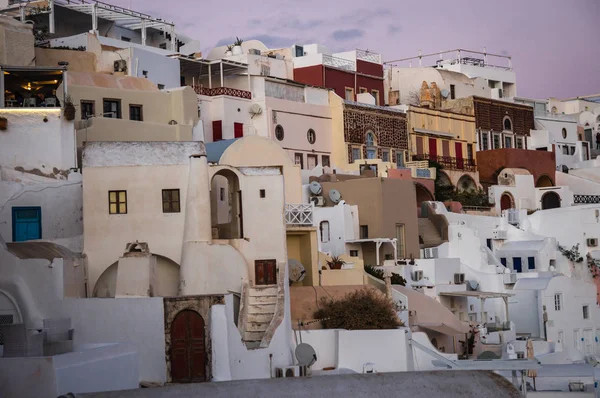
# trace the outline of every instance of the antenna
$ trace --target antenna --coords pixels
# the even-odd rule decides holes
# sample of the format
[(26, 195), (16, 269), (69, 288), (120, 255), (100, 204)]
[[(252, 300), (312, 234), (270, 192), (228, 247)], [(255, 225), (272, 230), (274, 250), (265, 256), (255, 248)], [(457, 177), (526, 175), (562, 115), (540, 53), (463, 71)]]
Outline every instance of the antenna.
[(329, 197), (331, 201), (337, 204), (341, 199), (341, 194), (338, 190), (334, 189), (333, 189), (329, 191)]
[(290, 284), (297, 282), (301, 282), (305, 279), (306, 272), (305, 268), (301, 262), (295, 259), (288, 259), (289, 278)]
[(313, 365), (317, 360), (317, 356), (315, 351), (313, 347), (306, 343), (301, 343), (296, 347), (295, 352), (296, 357), (300, 366), (305, 366), (309, 367)]
[(316, 181), (314, 181), (309, 184), (309, 189), (312, 195), (317, 195), (321, 194), (322, 190), (322, 187), (320, 183)]

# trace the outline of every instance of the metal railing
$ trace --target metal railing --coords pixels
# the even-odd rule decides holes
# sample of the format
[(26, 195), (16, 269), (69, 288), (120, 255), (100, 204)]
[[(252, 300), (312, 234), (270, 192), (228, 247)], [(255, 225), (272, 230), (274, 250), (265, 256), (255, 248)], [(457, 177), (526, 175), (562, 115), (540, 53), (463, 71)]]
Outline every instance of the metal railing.
[(357, 59), (375, 63), (380, 64), (382, 63), (382, 59), (381, 54), (380, 54), (366, 50), (356, 49), (356, 57)]
[(195, 92), (199, 95), (214, 96), (225, 95), (239, 98), (250, 99), (253, 97), (250, 91), (247, 91), (238, 89), (223, 87), (209, 88), (197, 85), (193, 87)]
[(284, 211), (284, 217), (286, 225), (303, 226), (313, 226), (313, 214), (314, 206), (311, 202), (311, 204), (285, 204)]
[(441, 156), (429, 154), (418, 154), (412, 156), (413, 161), (420, 161), (429, 160), (440, 164), (443, 168), (455, 170), (476, 171), (476, 164), (474, 159), (470, 159), (458, 158), (446, 156)]
[(536, 117), (552, 119), (575, 122), (576, 120), (573, 116), (569, 115), (562, 114), (539, 110), (534, 110), (534, 116)]
[(573, 195), (574, 200), (574, 204), (596, 204), (600, 203), (600, 195)]
[(355, 62), (341, 58), (340, 58), (325, 54), (322, 54), (322, 61), (324, 65), (340, 69), (351, 71), (356, 71), (356, 67)]

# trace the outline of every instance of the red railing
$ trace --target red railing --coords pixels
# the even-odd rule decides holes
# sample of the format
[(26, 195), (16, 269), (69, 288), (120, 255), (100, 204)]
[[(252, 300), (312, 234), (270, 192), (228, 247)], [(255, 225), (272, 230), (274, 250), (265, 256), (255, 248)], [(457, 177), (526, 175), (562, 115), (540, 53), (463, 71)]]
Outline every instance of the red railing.
[(418, 154), (412, 156), (412, 160), (415, 161), (430, 160), (437, 163), (441, 165), (447, 169), (455, 170), (476, 171), (476, 165), (474, 159), (470, 159), (458, 158), (446, 156), (440, 156), (429, 154)]
[(251, 92), (243, 90), (231, 88), (223, 87), (209, 88), (201, 86), (195, 86), (194, 88), (195, 92), (199, 95), (214, 96), (224, 95), (241, 98), (247, 99), (251, 99)]

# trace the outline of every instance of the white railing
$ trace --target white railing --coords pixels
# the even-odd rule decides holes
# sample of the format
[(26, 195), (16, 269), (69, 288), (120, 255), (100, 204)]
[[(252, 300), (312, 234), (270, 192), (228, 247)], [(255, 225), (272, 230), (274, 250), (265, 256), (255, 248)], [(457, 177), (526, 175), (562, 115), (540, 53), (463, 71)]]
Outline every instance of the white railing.
[(355, 71), (356, 69), (355, 63), (353, 61), (328, 55), (326, 54), (322, 54), (323, 65), (334, 67), (340, 69), (351, 71)]
[(311, 202), (311, 204), (285, 204), (284, 213), (284, 217), (286, 225), (305, 226), (313, 226), (313, 212), (314, 206)]
[(358, 49), (356, 51), (356, 57), (357, 59), (375, 63), (380, 64), (382, 64), (382, 59), (380, 54), (366, 50), (362, 50)]
[(535, 109), (534, 114), (535, 117), (552, 119), (575, 122), (577, 120), (571, 115), (570, 115), (555, 113), (540, 110), (536, 110)]

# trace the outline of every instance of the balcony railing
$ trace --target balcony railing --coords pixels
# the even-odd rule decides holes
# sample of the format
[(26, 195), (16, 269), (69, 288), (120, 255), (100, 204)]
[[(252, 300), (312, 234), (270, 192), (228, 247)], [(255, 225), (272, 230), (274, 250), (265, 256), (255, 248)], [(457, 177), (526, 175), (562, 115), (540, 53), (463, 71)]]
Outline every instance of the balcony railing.
[(355, 62), (345, 59), (328, 55), (326, 54), (322, 54), (322, 61), (324, 65), (340, 69), (351, 71), (355, 71), (356, 67)]
[(297, 226), (313, 226), (313, 204), (285, 204), (284, 213), (284, 217), (286, 225)]
[(356, 55), (357, 59), (375, 63), (379, 64), (383, 63), (382, 62), (381, 54), (380, 54), (366, 50), (362, 50), (358, 49), (356, 51)]
[(241, 98), (248, 99), (252, 98), (251, 92), (243, 90), (225, 87), (221, 87), (211, 88), (200, 86), (194, 86), (194, 91), (195, 89), (196, 94), (200, 95), (213, 96), (218, 96), (223, 95)]
[(412, 156), (413, 161), (418, 161), (429, 160), (435, 162), (439, 164), (444, 168), (453, 170), (476, 171), (476, 164), (474, 159), (470, 159), (458, 158), (446, 156), (441, 156), (429, 154), (418, 154)]

